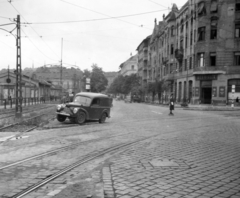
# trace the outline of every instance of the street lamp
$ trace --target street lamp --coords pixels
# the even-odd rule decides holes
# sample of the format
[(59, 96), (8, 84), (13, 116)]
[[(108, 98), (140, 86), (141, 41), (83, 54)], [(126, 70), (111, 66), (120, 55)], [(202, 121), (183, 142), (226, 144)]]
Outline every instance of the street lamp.
[(179, 72), (178, 71), (178, 69), (174, 68), (175, 69), (171, 72), (173, 75), (173, 90), (174, 96), (174, 100), (176, 100), (176, 94), (175, 89), (176, 91), (175, 78), (175, 73)]

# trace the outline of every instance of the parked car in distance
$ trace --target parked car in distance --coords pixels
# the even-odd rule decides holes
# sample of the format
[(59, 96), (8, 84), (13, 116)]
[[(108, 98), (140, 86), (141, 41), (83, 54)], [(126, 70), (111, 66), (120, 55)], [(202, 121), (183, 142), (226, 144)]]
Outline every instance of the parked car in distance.
[(126, 96), (125, 100), (124, 98), (125, 103), (131, 103), (132, 101), (131, 96)]
[(136, 102), (140, 103), (141, 102), (141, 98), (139, 96), (135, 95), (133, 95), (132, 98), (132, 102)]
[(100, 124), (105, 122), (107, 117), (110, 118), (110, 110), (112, 106), (112, 98), (111, 98), (106, 95), (98, 93), (86, 92), (81, 92), (77, 94), (76, 94), (72, 102), (64, 104), (61, 104), (57, 105), (57, 110), (56, 112), (57, 116), (57, 120), (60, 122), (64, 122), (68, 117), (71, 122), (79, 123), (77, 124), (82, 124), (86, 122), (88, 120), (98, 120)]

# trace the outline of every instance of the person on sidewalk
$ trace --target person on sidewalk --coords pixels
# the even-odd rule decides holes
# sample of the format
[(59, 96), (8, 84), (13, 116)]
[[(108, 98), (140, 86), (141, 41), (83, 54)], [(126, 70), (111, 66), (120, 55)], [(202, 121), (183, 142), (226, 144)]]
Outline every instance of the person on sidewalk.
[(239, 98), (237, 96), (236, 101), (237, 105), (239, 102)]
[(173, 94), (171, 94), (170, 98), (169, 107), (170, 111), (169, 115), (175, 115), (171, 112), (174, 110), (174, 103)]

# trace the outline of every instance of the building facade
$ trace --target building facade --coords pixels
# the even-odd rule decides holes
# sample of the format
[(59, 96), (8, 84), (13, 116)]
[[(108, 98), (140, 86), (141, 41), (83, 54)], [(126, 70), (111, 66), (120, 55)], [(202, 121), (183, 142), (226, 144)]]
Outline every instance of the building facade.
[[(82, 77), (82, 71), (79, 69), (71, 68), (69, 69), (65, 67), (60, 68), (62, 67), (59, 66), (52, 65), (48, 66), (45, 66), (34, 69), (33, 67), (32, 69), (28, 68), (24, 69), (22, 73), (31, 77), (35, 78), (39, 80), (44, 80), (50, 82), (54, 85), (58, 86), (62, 86), (63, 90), (69, 94), (73, 92), (77, 93), (81, 91), (83, 86), (81, 81)], [(62, 76), (61, 73), (61, 68), (62, 70)]]
[(132, 56), (126, 61), (119, 66), (120, 68), (120, 74), (124, 76), (130, 75), (132, 74), (136, 74), (138, 71), (138, 56), (137, 54), (133, 56)]
[(140, 77), (141, 81), (141, 86), (144, 91), (144, 94), (146, 94), (147, 90), (147, 86), (149, 79), (149, 73), (148, 69), (152, 67), (147, 67), (149, 66), (148, 61), (148, 49), (149, 43), (151, 36), (149, 36), (143, 40), (139, 45), (137, 48), (138, 54), (138, 76)]
[[(174, 94), (175, 100), (180, 103), (187, 102), (194, 104), (216, 104), (216, 105), (229, 103), (233, 99), (240, 96), (240, 0), (188, 0), (180, 10), (174, 3), (171, 10), (158, 24), (156, 19), (154, 29), (147, 48), (148, 54), (148, 72), (147, 79), (142, 78), (142, 82), (158, 80), (163, 80), (167, 88), (163, 94), (167, 100), (170, 94)], [(141, 49), (138, 47), (138, 53), (141, 53)], [(233, 95), (232, 90), (236, 90)]]

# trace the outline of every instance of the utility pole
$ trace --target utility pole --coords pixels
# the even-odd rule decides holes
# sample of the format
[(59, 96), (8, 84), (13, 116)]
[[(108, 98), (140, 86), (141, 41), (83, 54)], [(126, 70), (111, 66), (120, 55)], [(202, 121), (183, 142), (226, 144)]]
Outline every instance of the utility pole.
[(61, 98), (62, 96), (62, 59), (63, 45), (63, 39), (62, 37), (61, 44), (61, 59), (60, 72), (60, 78), (61, 92)]
[(17, 15), (17, 20), (16, 18), (17, 26), (17, 35), (16, 42), (17, 50), (17, 54), (16, 59), (17, 57), (16, 64), (16, 100), (15, 113), (15, 117), (20, 118), (22, 117), (22, 82), (22, 74), (21, 65), (21, 40), (20, 23), (20, 15)]

